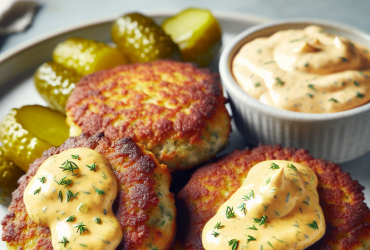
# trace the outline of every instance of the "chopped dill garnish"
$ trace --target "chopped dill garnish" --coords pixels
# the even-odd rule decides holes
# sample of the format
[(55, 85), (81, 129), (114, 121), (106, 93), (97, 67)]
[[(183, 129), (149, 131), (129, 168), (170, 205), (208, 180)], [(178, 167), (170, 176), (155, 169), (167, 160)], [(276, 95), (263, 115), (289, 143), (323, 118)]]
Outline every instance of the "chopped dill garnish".
[(33, 192), (34, 194), (35, 195), (39, 193), (40, 193), (41, 189), (41, 187), (37, 189)]
[(232, 250), (235, 250), (236, 249), (238, 245), (238, 241), (235, 239), (230, 239), (232, 240), (228, 241), (229, 246), (233, 247), (232, 248)]
[(246, 203), (240, 203), (242, 204), (238, 207), (242, 213), (244, 210), (244, 214), (246, 214)]
[(76, 195), (79, 193), (77, 192), (74, 194), (69, 190), (68, 189), (66, 193), (67, 197), (67, 202), (69, 202), (72, 198), (76, 198)]
[(308, 87), (310, 88), (314, 91), (316, 91), (313, 84), (309, 84)]
[(43, 176), (40, 178), (37, 179), (40, 180), (41, 183), (45, 183), (46, 179), (46, 178), (47, 177)]
[(79, 155), (77, 154), (73, 155), (70, 156), (74, 159), (79, 159)]
[(307, 225), (315, 230), (318, 230), (318, 226), (315, 220), (314, 219), (312, 223), (305, 224)]
[(74, 162), (67, 160), (62, 164), (61, 168), (60, 166), (59, 168), (63, 169), (63, 171), (71, 171), (73, 174), (73, 170), (78, 169), (77, 163), (76, 165)]
[(227, 206), (226, 213), (226, 217), (227, 219), (235, 217), (235, 214), (233, 210), (233, 207), (229, 208), (231, 207)]
[(66, 220), (66, 222), (71, 222), (75, 220), (75, 216), (73, 215), (71, 216), (69, 216)]
[(95, 191), (97, 193), (100, 195), (104, 195), (105, 193), (103, 190), (96, 188)]
[(333, 101), (335, 103), (339, 103), (339, 101), (333, 98), (331, 98), (327, 101), (331, 102), (329, 101)]
[(247, 227), (246, 230), (248, 229), (253, 230), (258, 230), (253, 223), (253, 227)]
[(221, 234), (212, 230), (213, 233), (211, 235), (215, 237), (219, 236)]
[(276, 79), (277, 83), (276, 85), (279, 86), (279, 85), (282, 86), (284, 85), (284, 83), (281, 79), (277, 77)]
[(273, 248), (272, 244), (268, 241), (266, 242)]
[(354, 85), (357, 86), (359, 86), (359, 83), (356, 81), (354, 81)]
[(271, 165), (270, 169), (280, 169), (280, 168), (277, 164), (273, 163), (271, 163)]
[(95, 217), (93, 220), (95, 223), (100, 224), (101, 223), (101, 219), (99, 217)]
[(364, 94), (362, 94), (358, 92), (357, 91), (357, 96), (356, 94), (357, 98), (363, 98), (364, 96)]
[(248, 235), (247, 243), (249, 243), (250, 241), (254, 241), (257, 239), (255, 238), (250, 235)]
[(249, 200), (252, 198), (254, 198), (254, 192), (252, 189), (251, 192), (246, 195), (243, 196), (242, 199)]
[(261, 86), (260, 82), (259, 82), (255, 84), (255, 87), (260, 87)]
[(341, 57), (341, 60), (344, 62), (348, 62), (348, 59), (344, 57)]
[(59, 182), (54, 179), (55, 182), (59, 185), (64, 185), (66, 188), (67, 186), (72, 184), (72, 180), (68, 179), (65, 178), (68, 176), (66, 176), (62, 178)]
[(267, 180), (266, 178), (266, 185), (271, 181), (271, 177), (270, 176)]
[(68, 239), (67, 239), (64, 235), (62, 240), (57, 243), (62, 244), (63, 244), (63, 247), (65, 247), (67, 243), (69, 243)]
[(90, 170), (91, 171), (95, 171), (96, 167), (96, 164), (94, 163), (90, 165), (86, 165), (86, 168), (87, 166)]
[(255, 218), (253, 218), (254, 223), (259, 223), (260, 226), (264, 224), (268, 221), (268, 219), (266, 215), (263, 215), (261, 219)]
[(311, 98), (315, 97), (314, 96), (313, 94), (309, 93), (305, 94)]
[(79, 232), (81, 234), (86, 231), (87, 231), (89, 230), (85, 227), (87, 226), (82, 223), (84, 222), (81, 222), (81, 223), (73, 227), (76, 228), (77, 228), (76, 234), (77, 233)]
[(214, 228), (215, 229), (220, 229), (225, 226), (221, 225), (221, 222), (219, 222), (217, 223), (216, 224)]
[(63, 196), (61, 190), (60, 190), (58, 194), (58, 198), (59, 196), (61, 203), (63, 200)]
[(297, 168), (292, 164), (288, 163), (287, 167), (295, 171), (297, 171)]

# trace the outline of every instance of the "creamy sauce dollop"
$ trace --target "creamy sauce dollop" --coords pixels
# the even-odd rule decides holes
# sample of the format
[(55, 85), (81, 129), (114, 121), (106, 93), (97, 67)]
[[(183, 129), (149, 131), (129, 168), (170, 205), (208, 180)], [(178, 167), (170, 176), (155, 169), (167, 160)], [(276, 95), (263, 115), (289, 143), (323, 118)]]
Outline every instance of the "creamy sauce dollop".
[(239, 85), (251, 96), (270, 106), (291, 111), (310, 113), (331, 113), (355, 108), (370, 101), (370, 51), (367, 47), (354, 43), (343, 37), (334, 36), (326, 33), (319, 26), (310, 26), (302, 30), (286, 30), (280, 31), (267, 38), (259, 38), (245, 44), (236, 55), (232, 63), (232, 72)]
[(316, 175), (310, 168), (297, 163), (279, 160), (263, 161), (254, 166), (250, 171), (242, 186), (220, 207), (217, 213), (205, 226), (202, 233), (202, 242), (205, 249), (272, 249), (276, 250), (303, 249), (313, 244), (324, 235), (326, 226), (317, 191), (318, 180)]
[(112, 206), (114, 200), (117, 194), (117, 182), (115, 176), (109, 163), (102, 155), (95, 151), (87, 148), (71, 149), (50, 157), (41, 165), (36, 174), (29, 183), (24, 194), (24, 200), (28, 214), (37, 225), (49, 227), (51, 231), (53, 248), (56, 249), (97, 249), (112, 250), (116, 248), (122, 239), (123, 233), (119, 222), (113, 213)]

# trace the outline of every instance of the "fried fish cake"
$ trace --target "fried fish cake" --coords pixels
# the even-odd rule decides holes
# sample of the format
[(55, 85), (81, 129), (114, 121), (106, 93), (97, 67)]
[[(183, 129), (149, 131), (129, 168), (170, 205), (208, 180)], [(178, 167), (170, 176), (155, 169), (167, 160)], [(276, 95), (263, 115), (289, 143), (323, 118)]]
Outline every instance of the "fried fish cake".
[(192, 64), (167, 60), (150, 63), (141, 63), (121, 66), (89, 75), (83, 78), (72, 93), (67, 104), (67, 123), (71, 126), (70, 135), (75, 136), (83, 132), (90, 135), (103, 131), (107, 137), (111, 139), (130, 137), (141, 144), (154, 153), (161, 163), (166, 164), (171, 171), (190, 168), (208, 160), (224, 148), (231, 130), (230, 118), (225, 106), (225, 100), (220, 82), (219, 75), (207, 69), (198, 68)]
[(315, 159), (304, 149), (299, 150), (274, 146), (261, 145), (253, 150), (246, 149), (242, 151), (237, 150), (216, 162), (196, 170), (188, 183), (177, 195), (178, 219), (178, 240), (174, 249), (203, 249), (201, 237), (203, 228), (207, 221), (215, 215), (219, 208), (243, 183), (250, 169), (255, 165), (266, 160), (286, 160), (300, 163), (311, 168), (317, 175), (319, 182), (318, 187), (319, 201), (324, 213), (327, 226), (325, 235), (317, 242), (307, 249), (324, 250), (333, 250), (370, 249), (370, 210), (364, 202), (363, 187), (357, 181), (353, 181), (348, 173), (342, 172), (340, 166), (331, 162)]
[(111, 164), (118, 183), (118, 194), (113, 206), (114, 213), (121, 225), (123, 233), (123, 239), (117, 249), (170, 249), (176, 232), (176, 211), (173, 194), (169, 192), (171, 176), (166, 166), (158, 163), (153, 154), (145, 150), (143, 146), (135, 143), (129, 138), (124, 138), (113, 142), (100, 133), (91, 137), (84, 135), (68, 139), (64, 144), (57, 148), (52, 148), (44, 152), (43, 156), (30, 165), (28, 172), (19, 181), (19, 187), (13, 194), (13, 200), (8, 209), (8, 213), (2, 222), (3, 230), (2, 240), (7, 242), (8, 249), (52, 249), (51, 235), (49, 227), (41, 227), (34, 223), (28, 215), (23, 199), (25, 188), (40, 166), (47, 158), (60, 153), (68, 149), (82, 147), (93, 149), (105, 157)]

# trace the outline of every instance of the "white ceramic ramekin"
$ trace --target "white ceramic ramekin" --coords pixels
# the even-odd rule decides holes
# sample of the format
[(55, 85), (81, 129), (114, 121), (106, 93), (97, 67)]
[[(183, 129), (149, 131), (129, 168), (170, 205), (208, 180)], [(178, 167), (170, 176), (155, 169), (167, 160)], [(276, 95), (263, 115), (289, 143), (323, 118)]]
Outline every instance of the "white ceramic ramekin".
[(348, 38), (353, 41), (370, 47), (370, 35), (357, 29), (341, 24), (321, 20), (294, 19), (290, 20), (280, 20), (251, 27), (238, 35), (225, 47), (220, 58), (219, 67), (222, 82), (229, 95), (233, 114), (237, 128), (252, 145), (260, 142), (264, 144), (280, 144), (284, 146), (308, 149), (313, 156), (339, 163), (351, 160), (362, 155), (370, 150), (370, 103), (350, 110), (335, 113), (321, 114), (302, 113), (278, 109), (264, 104), (245, 93), (235, 80), (231, 71), (232, 60), (241, 47), (247, 42), (259, 37), (267, 37), (280, 30), (293, 29), (301, 29), (311, 25), (321, 26), (326, 32)]

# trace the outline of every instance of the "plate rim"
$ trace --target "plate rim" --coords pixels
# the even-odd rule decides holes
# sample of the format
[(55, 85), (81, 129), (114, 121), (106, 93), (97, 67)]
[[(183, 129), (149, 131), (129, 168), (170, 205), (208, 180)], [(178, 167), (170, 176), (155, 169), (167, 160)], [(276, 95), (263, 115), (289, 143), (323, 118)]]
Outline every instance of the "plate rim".
[[(118, 14), (112, 14), (105, 16), (86, 20), (73, 24), (69, 25), (53, 30), (41, 35), (35, 37), (19, 44), (1, 53), (0, 54), (0, 65), (6, 61), (17, 54), (22, 52), (38, 44), (53, 38), (76, 30), (98, 25), (103, 24), (108, 22), (112, 22), (123, 13)], [(238, 12), (229, 11), (225, 11), (211, 10), (214, 15), (218, 18), (227, 19), (231, 21), (237, 21), (254, 22), (259, 23), (271, 21), (271, 19), (255, 15)], [(170, 16), (174, 15), (180, 11), (182, 11), (178, 9), (165, 9), (161, 10), (147, 10), (139, 11), (151, 17), (166, 16)]]

